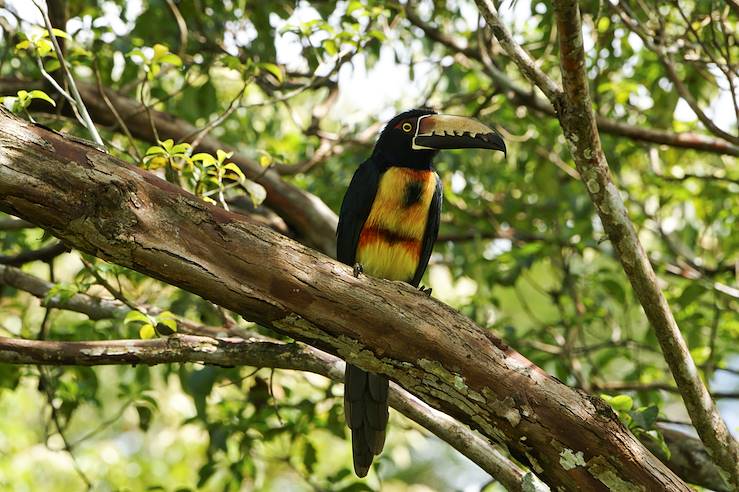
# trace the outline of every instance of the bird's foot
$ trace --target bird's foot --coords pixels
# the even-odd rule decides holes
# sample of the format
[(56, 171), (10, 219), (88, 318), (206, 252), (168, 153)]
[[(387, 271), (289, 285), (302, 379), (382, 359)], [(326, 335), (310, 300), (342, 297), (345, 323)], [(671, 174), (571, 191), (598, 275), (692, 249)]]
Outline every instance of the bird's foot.
[(432, 288), (428, 288), (421, 285), (418, 289), (428, 297), (430, 297), (432, 292)]
[(360, 274), (364, 273), (364, 270), (362, 264), (358, 262), (354, 264), (353, 269), (353, 274), (355, 278), (358, 278)]

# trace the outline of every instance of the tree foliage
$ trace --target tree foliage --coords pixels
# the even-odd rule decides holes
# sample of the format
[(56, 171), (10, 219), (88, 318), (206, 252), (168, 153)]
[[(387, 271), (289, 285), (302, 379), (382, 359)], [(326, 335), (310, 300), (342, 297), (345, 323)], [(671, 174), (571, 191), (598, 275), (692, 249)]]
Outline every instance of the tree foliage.
[[(441, 232), (426, 280), (438, 298), (450, 304), (565, 383), (604, 397), (629, 429), (669, 454), (660, 423), (689, 422), (655, 337), (589, 198), (553, 111), (495, 40), (472, 2), (287, 1), (255, 2), (194, 0), (129, 2), (68, 0), (49, 10), (77, 83), (109, 89), (146, 109), (146, 128), (127, 127), (128, 113), (115, 114), (115, 124), (98, 125), (109, 152), (221, 207), (242, 212), (312, 246), (297, 218), (274, 209), (262, 175), (243, 171), (240, 155), (318, 197), (336, 212), (351, 175), (370, 150), (382, 122), (401, 109), (429, 105), (443, 112), (475, 116), (499, 130), (509, 143), (507, 160), (492, 163), (484, 152), (443, 152), (436, 161), (445, 193)], [(405, 490), (416, 484), (441, 491), (486, 486), (487, 476), (418, 426), (393, 413), (387, 446), (370, 481), (354, 479), (341, 406), (341, 386), (318, 376), (263, 367), (221, 367), (182, 363), (150, 367), (43, 367), (0, 365), (0, 467), (3, 486), (18, 490), (77, 488), (147, 490)], [(612, 173), (696, 364), (733, 430), (739, 394), (739, 291), (737, 287), (739, 192), (737, 7), (731, 3), (694, 1), (653, 6), (644, 2), (582, 2), (586, 68), (604, 150)], [(0, 219), (0, 261), (55, 284), (41, 301), (21, 289), (0, 286), (0, 328), (6, 337), (65, 341), (165, 337), (177, 328), (173, 319), (277, 335), (185, 291), (62, 246), (42, 230), (5, 216)], [(0, 84), (6, 108), (56, 130), (89, 139), (73, 110), (48, 79), (66, 89), (59, 59), (35, 9), (8, 1), (0, 10), (3, 33)], [(500, 5), (501, 15), (544, 72), (558, 80), (557, 22), (549, 2), (520, 0)], [(99, 319), (41, 305), (53, 298), (68, 299), (79, 293), (121, 301), (128, 311)], [(195, 127), (195, 132), (175, 140), (156, 126), (161, 112)], [(203, 153), (197, 145), (214, 138), (223, 147)]]

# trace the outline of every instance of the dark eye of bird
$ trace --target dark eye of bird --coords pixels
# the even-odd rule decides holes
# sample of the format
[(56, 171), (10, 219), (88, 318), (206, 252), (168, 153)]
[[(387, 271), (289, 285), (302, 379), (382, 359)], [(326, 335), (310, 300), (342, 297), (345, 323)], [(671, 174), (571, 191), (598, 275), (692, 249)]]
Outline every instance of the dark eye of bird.
[(412, 126), (410, 123), (406, 122), (407, 123), (403, 123), (402, 128), (405, 132), (409, 132), (412, 130)]

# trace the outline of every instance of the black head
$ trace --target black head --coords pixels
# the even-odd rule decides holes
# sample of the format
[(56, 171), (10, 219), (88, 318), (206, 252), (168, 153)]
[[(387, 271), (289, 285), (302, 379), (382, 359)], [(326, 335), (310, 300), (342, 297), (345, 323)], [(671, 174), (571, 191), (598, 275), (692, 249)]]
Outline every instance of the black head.
[(380, 134), (374, 150), (373, 154), (381, 158), (384, 164), (388, 166), (399, 166), (426, 169), (430, 168), (433, 157), (439, 152), (434, 149), (426, 149), (422, 151), (413, 150), (413, 140), (420, 117), (437, 114), (432, 109), (412, 109), (399, 114), (390, 120)]
[(434, 156), (442, 149), (479, 148), (506, 151), (505, 144), (499, 134), (492, 129), (473, 119), (464, 117), (439, 114), (429, 109), (414, 109), (402, 113), (390, 120), (380, 135), (374, 149), (373, 155), (380, 158), (385, 166), (399, 166), (420, 169), (429, 169)]

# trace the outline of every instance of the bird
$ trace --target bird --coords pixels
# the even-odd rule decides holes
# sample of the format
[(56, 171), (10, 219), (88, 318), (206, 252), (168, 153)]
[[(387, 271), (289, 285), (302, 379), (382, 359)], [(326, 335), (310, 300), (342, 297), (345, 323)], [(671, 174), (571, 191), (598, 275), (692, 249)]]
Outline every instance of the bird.
[[(390, 280), (403, 281), (418, 288), (428, 264), (433, 247), (438, 235), (442, 202), (442, 182), (432, 166), (433, 159), (442, 149), (482, 148), (506, 152), (504, 140), (496, 131), (472, 118), (443, 114), (426, 108), (404, 111), (390, 120), (379, 135), (371, 155), (356, 169), (342, 201), (337, 229), (337, 260), (353, 267), (354, 277), (364, 274)], [(366, 477), (376, 455), (380, 454), (384, 446), (388, 417), (388, 378), (346, 363), (344, 399), (345, 420), (351, 434), (354, 471), (358, 477)], [(430, 296), (431, 290), (420, 288)]]

